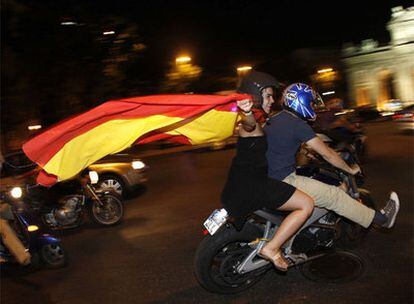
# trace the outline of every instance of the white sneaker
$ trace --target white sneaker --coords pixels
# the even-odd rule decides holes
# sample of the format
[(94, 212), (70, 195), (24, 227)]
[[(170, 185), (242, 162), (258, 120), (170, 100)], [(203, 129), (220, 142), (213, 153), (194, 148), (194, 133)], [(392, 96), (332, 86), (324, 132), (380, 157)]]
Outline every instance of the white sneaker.
[(387, 217), (387, 221), (382, 225), (381, 226), (385, 228), (390, 228), (394, 226), (395, 220), (400, 208), (400, 204), (398, 196), (395, 192), (391, 192), (389, 201), (387, 202), (386, 206), (379, 211)]

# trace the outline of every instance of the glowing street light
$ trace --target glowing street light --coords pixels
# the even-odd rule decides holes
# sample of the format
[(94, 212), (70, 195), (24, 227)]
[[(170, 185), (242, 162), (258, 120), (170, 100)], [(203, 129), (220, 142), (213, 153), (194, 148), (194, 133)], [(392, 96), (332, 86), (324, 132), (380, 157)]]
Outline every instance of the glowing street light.
[(316, 72), (320, 74), (323, 73), (331, 72), (334, 70), (331, 68), (327, 68), (319, 70)]
[(42, 128), (42, 126), (40, 125), (30, 125), (29, 127), (28, 125), (28, 130), (33, 131), (34, 130), (38, 130)]
[(60, 23), (62, 24), (60, 25), (64, 26), (77, 25), (77, 23), (72, 21), (65, 21)]
[(250, 66), (239, 66), (241, 67), (237, 67), (237, 71), (240, 72), (244, 72), (252, 70), (252, 67)]
[(182, 56), (178, 57), (175, 59), (176, 63), (187, 63), (191, 61), (191, 57), (187, 56)]
[(335, 91), (326, 91), (328, 92), (323, 92), (322, 94), (323, 96), (335, 94)]
[(105, 35), (114, 35), (115, 33), (115, 31), (106, 31), (101, 34)]

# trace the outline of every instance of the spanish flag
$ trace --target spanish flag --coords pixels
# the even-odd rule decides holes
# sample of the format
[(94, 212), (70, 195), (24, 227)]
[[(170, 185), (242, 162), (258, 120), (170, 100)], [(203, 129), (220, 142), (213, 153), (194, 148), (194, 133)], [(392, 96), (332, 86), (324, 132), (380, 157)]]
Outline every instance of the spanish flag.
[(243, 94), (234, 94), (229, 96), (207, 95), (155, 95), (108, 101), (88, 111), (58, 123), (30, 140), (23, 145), (23, 150), (28, 157), (43, 169), (38, 176), (37, 182), (42, 185), (49, 186), (59, 181), (70, 179), (94, 162), (107, 155), (119, 152), (129, 147), (135, 143), (146, 143), (160, 139), (169, 139), (192, 145), (222, 140), (232, 135), (237, 118), (237, 112), (236, 101), (251, 97)]

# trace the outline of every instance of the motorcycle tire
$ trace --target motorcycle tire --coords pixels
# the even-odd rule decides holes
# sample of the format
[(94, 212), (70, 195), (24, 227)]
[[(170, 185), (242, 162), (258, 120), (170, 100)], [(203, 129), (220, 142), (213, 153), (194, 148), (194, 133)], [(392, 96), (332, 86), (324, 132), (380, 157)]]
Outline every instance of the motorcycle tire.
[(240, 263), (252, 250), (247, 244), (253, 240), (262, 236), (263, 232), (257, 227), (251, 224), (247, 223), (240, 232), (229, 225), (224, 226), (212, 236), (208, 234), (201, 242), (196, 252), (194, 261), (195, 275), (198, 281), (203, 288), (210, 292), (220, 294), (236, 294), (249, 288), (259, 281), (270, 266), (265, 267), (245, 274), (239, 274), (234, 270)]
[(124, 211), (124, 207), (122, 201), (120, 197), (114, 193), (108, 193), (101, 196), (100, 197), (101, 202), (104, 204), (102, 208), (99, 203), (94, 200), (90, 206), (89, 211), (91, 217), (94, 222), (101, 225), (107, 226), (111, 226), (120, 223), (123, 217)]
[[(337, 242), (337, 247), (344, 249), (353, 249), (359, 246), (363, 241), (369, 230), (369, 228), (365, 228), (356, 223), (346, 219), (342, 219), (341, 224), (341, 234)], [(375, 206), (373, 201), (369, 194), (361, 190), (361, 199), (363, 204), (375, 210)]]
[(43, 266), (50, 269), (54, 269), (61, 268), (67, 265), (68, 259), (67, 253), (66, 252), (60, 244), (46, 244), (41, 247), (38, 253), (42, 262)]
[(99, 177), (98, 188), (101, 190), (109, 190), (115, 193), (121, 197), (126, 197), (128, 194), (128, 190), (124, 182), (121, 177), (111, 174), (112, 175), (107, 174), (103, 174), (105, 175)]

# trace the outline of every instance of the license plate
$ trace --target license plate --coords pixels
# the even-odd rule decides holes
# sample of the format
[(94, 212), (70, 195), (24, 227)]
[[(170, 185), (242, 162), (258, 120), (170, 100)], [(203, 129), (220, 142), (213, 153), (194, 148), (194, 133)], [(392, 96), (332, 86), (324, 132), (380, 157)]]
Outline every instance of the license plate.
[(224, 224), (225, 224), (228, 216), (227, 212), (224, 208), (222, 209), (216, 209), (207, 219), (204, 223), (204, 226), (208, 231), (210, 235), (214, 235), (217, 230)]

